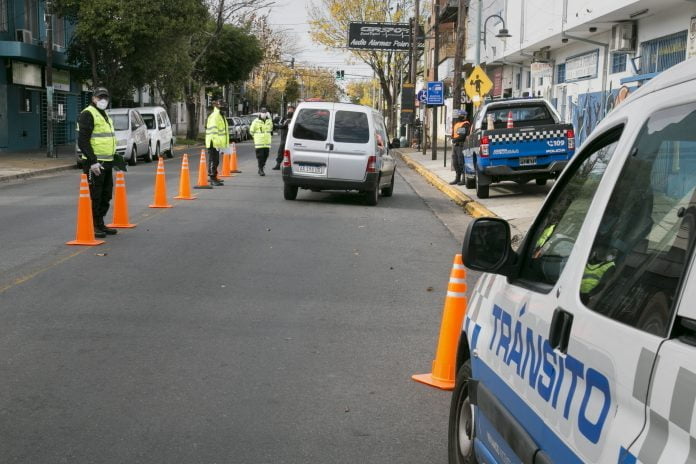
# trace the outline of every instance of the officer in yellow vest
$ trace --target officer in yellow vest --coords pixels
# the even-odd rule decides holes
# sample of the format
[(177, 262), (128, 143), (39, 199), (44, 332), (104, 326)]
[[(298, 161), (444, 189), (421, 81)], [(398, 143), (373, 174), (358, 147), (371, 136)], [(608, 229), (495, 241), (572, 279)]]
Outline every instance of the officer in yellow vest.
[(103, 238), (107, 235), (113, 235), (117, 233), (116, 229), (106, 227), (104, 218), (108, 210), (113, 190), (113, 178), (112, 174), (116, 149), (116, 138), (113, 123), (105, 111), (109, 104), (109, 91), (103, 87), (96, 87), (93, 92), (91, 102), (81, 113), (78, 120), (78, 146), (82, 153), (82, 161), (83, 171), (88, 175), (92, 205), (93, 221), (96, 237)]
[(258, 165), (258, 174), (261, 176), (265, 176), (264, 167), (269, 156), (271, 144), (273, 127), (273, 123), (270, 115), (265, 108), (261, 108), (258, 118), (253, 121), (250, 127), (250, 133), (253, 137)]
[(206, 145), (208, 153), (208, 171), (210, 184), (214, 186), (221, 186), (225, 183), (217, 177), (217, 173), (220, 157), (220, 150), (227, 148), (229, 145), (229, 130), (227, 120), (220, 111), (223, 101), (221, 97), (216, 96), (213, 101), (213, 110), (207, 119), (206, 130)]

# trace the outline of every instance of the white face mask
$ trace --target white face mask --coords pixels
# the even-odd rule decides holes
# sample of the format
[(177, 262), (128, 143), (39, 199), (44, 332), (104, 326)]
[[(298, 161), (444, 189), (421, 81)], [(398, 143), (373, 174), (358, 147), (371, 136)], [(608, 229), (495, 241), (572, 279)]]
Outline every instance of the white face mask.
[(109, 101), (108, 99), (101, 99), (97, 101), (96, 105), (100, 110), (104, 110), (108, 107)]

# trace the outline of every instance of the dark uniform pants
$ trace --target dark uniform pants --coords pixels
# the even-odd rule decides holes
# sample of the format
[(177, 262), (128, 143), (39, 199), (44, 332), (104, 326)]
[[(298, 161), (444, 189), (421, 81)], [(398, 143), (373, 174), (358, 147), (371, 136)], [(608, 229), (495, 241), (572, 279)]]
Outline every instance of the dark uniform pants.
[(104, 224), (104, 218), (108, 211), (113, 192), (113, 171), (111, 163), (102, 163), (103, 169), (102, 173), (98, 177), (91, 172), (88, 166), (83, 166), (83, 172), (88, 175), (92, 207), (93, 221), (95, 226)]
[(256, 148), (256, 155), (259, 169), (263, 169), (264, 168), (270, 153), (270, 148), (266, 147), (267, 148)]
[(220, 151), (212, 146), (208, 148), (208, 174), (210, 178), (217, 178), (217, 173), (219, 164), (220, 156)]
[(281, 142), (278, 149), (276, 160), (277, 163), (280, 164), (283, 162), (284, 157), (285, 141), (281, 140)]
[(455, 144), (453, 147), (452, 163), (454, 170), (458, 178), (462, 174), (464, 169), (462, 151), (462, 146), (459, 144)]

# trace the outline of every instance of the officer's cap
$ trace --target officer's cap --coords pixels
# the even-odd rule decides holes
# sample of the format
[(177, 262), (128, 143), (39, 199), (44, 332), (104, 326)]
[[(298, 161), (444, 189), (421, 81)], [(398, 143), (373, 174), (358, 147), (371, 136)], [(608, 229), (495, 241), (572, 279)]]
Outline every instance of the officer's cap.
[(109, 91), (104, 87), (96, 87), (93, 91), (93, 96), (98, 97), (109, 97)]

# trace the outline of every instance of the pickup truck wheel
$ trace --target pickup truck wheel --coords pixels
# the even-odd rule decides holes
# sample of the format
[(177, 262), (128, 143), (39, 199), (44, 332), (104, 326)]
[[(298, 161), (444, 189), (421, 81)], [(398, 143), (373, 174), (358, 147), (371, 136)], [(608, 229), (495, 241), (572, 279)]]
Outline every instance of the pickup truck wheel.
[(468, 189), (474, 189), (476, 186), (476, 180), (474, 176), (469, 177), (466, 172), (466, 170), (464, 170), (463, 174), (464, 178), (465, 186)]
[(381, 193), (383, 197), (390, 197), (394, 194), (393, 193), (395, 178), (395, 170), (392, 175), (392, 178), (389, 186), (384, 188), (382, 188)]
[(543, 186), (547, 184), (547, 179), (536, 179), (535, 181), (537, 186)]
[(489, 187), (488, 185), (482, 186), (477, 174), (476, 183), (476, 194), (479, 199), (485, 199), (489, 198)]
[(448, 444), (449, 464), (476, 464), (474, 449), (475, 423), (475, 412), (470, 400), (469, 388), (469, 381), (472, 374), (470, 360), (467, 360), (460, 368), (457, 373), (454, 390), (452, 394), (449, 419)]
[(284, 190), (283, 188), (284, 198), (286, 200), (295, 200), (297, 196), (298, 192), (298, 187), (287, 184), (284, 184)]

